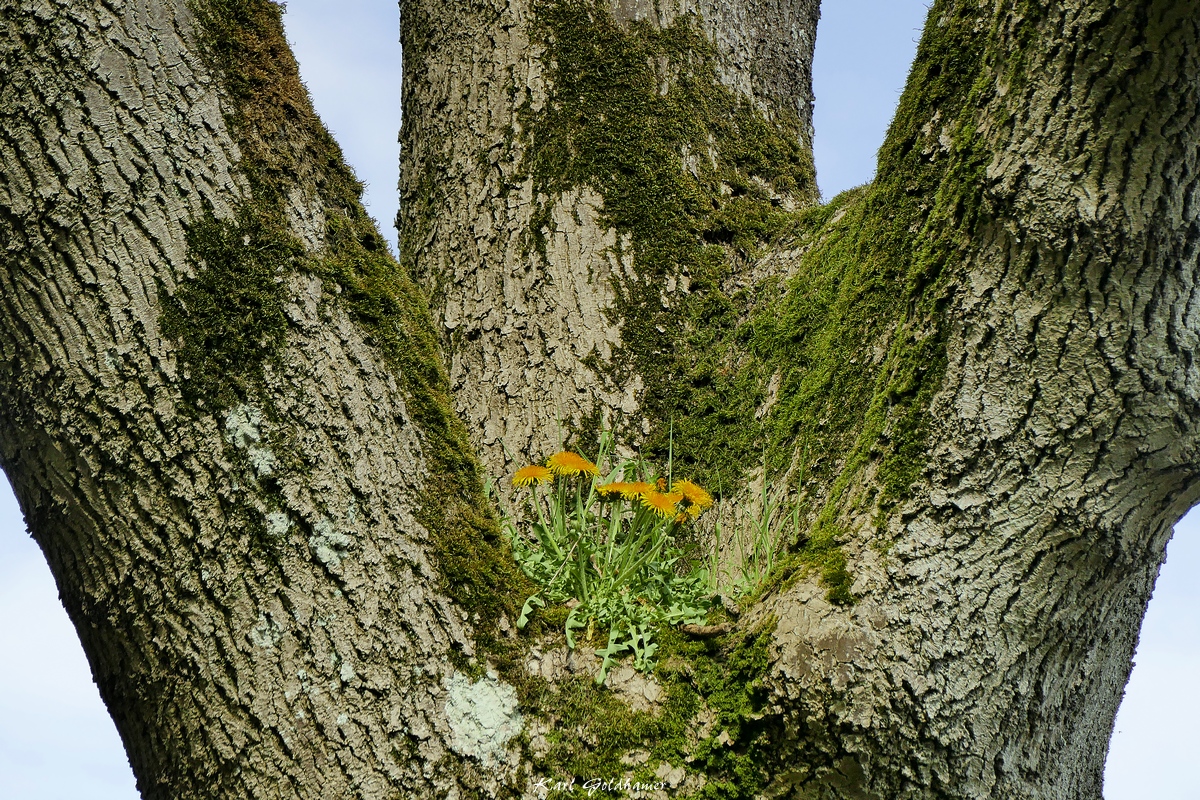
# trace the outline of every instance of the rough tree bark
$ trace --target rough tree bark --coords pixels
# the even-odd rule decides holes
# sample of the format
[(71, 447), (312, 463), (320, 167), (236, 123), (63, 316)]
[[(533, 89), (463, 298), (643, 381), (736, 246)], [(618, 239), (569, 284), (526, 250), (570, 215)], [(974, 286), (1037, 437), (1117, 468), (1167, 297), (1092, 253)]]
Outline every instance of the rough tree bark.
[[(55, 576), (146, 797), (543, 796), (539, 780), (660, 777), (678, 792), (726, 797), (1099, 797), (1103, 758), (1141, 619), (1173, 523), (1199, 496), (1200, 377), (1196, 371), (1200, 24), (1185, 0), (936, 1), (873, 184), (817, 206), (808, 147), (813, 2), (403, 2), (402, 264), (393, 264), (358, 203), (357, 186), (310, 107), (281, 34), (278, 8), (260, 0), (59, 2), (5, 0), (0, 124), (0, 349), (3, 353), (0, 458)], [(623, 672), (605, 688), (573, 674), (551, 626), (515, 635), (510, 620), (525, 591), (488, 516), (472, 446), (493, 475), (555, 443), (557, 416), (581, 443), (602, 424), (654, 454), (672, 429), (680, 465), (703, 477), (745, 475), (751, 453), (791, 485), (809, 524), (774, 582), (724, 639), (694, 643), (664, 633), (664, 658), (651, 679)]]

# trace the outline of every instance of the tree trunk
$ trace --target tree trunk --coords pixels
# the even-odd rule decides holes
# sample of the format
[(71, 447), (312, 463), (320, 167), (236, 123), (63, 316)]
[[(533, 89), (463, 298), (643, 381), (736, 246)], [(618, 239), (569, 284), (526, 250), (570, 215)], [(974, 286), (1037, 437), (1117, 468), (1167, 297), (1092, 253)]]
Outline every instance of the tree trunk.
[[(52, 569), (146, 798), (544, 796), (555, 782), (628, 779), (713, 797), (1098, 797), (1104, 756), (1142, 615), (1173, 523), (1199, 496), (1200, 387), (1196, 373), (1200, 32), (1184, 0), (936, 2), (873, 184), (817, 207), (809, 151), (809, 81), (816, 3), (403, 2), (405, 72), (399, 268), (358, 204), (358, 186), (312, 111), (281, 33), (278, 7), (262, 0), (76, 3), (5, 0), (0, 144), (0, 347), (3, 353), (0, 459)], [(696, 641), (665, 631), (659, 670), (649, 678), (621, 669), (600, 689), (550, 624), (515, 634), (512, 615), (529, 590), (496, 534), (472, 449), (494, 475), (557, 444), (560, 431), (583, 444), (604, 424), (651, 456), (673, 448), (678, 470), (735, 483), (759, 456), (761, 472), (790, 487), (807, 523), (772, 582), (727, 637)]]
[(446, 405), (444, 380), (420, 295), (394, 265), (358, 201), (359, 187), (313, 114), (282, 35), (279, 8), (269, 3), (54, 3), (33, 0), (3, 4), (3, 193), (2, 458), (31, 529), (45, 553), (146, 798), (445, 796), (495, 785), (490, 762), (504, 756), (507, 739), (476, 740), (462, 727), (480, 696), (504, 707), (515, 700), (477, 668), (480, 614), (465, 609), (494, 603), (495, 584), (512, 585), (511, 568), (491, 555), (497, 532), (484, 517), (475, 467)]

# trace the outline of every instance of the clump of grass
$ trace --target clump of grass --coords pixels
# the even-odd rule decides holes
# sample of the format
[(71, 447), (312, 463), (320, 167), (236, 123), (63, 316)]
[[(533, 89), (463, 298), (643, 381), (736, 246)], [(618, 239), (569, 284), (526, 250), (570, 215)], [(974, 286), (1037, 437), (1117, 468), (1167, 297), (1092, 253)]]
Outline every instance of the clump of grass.
[(565, 603), (570, 608), (564, 627), (569, 648), (608, 632), (606, 645), (595, 652), (603, 659), (596, 683), (602, 683), (616, 658), (632, 652), (635, 669), (652, 670), (658, 646), (653, 637), (659, 625), (703, 624), (712, 603), (711, 581), (703, 564), (688, 564), (680, 543), (697, 518), (714, 503), (710, 494), (693, 482), (660, 475), (642, 460), (618, 460), (603, 473), (598, 465), (610, 460), (613, 436), (603, 433), (596, 463), (568, 450), (551, 456), (544, 465), (522, 467), (513, 477), (514, 486), (529, 489), (528, 515), (523, 521), (502, 513), (502, 523), (519, 566), (541, 588), (526, 600), (517, 627), (523, 628), (536, 608)]
[(801, 540), (804, 534), (800, 504), (789, 496), (786, 485), (773, 485), (764, 474), (761, 491), (755, 502), (739, 502), (726, 498), (719, 500), (712, 516), (712, 539), (704, 553), (704, 557), (710, 590), (734, 599), (756, 594), (776, 567), (780, 555), (786, 547)]

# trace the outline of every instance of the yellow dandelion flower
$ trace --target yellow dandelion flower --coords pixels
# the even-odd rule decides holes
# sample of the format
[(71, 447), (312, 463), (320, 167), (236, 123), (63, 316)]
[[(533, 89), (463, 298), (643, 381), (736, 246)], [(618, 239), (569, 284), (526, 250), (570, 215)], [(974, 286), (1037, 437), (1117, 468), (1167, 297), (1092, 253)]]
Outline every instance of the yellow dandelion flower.
[(637, 481), (639, 482), (622, 482), (619, 490), (625, 499), (630, 500), (641, 498), (647, 493), (654, 490), (654, 486), (647, 482)]
[(608, 484), (598, 485), (595, 488), (596, 492), (603, 498), (607, 498), (613, 495), (623, 492), (623, 488), (628, 484), (621, 482), (613, 482)]
[(546, 465), (556, 475), (574, 476), (582, 474), (592, 476), (599, 475), (597, 466), (578, 454), (569, 451), (565, 451), (553, 455), (547, 459)]
[(687, 511), (682, 511), (677, 514), (674, 521), (677, 524), (681, 525), (686, 523), (692, 519), (692, 518)]
[(525, 487), (545, 482), (551, 479), (552, 475), (551, 471), (545, 467), (538, 465), (531, 465), (519, 469), (514, 475), (512, 479), (513, 485), (517, 487)]
[(673, 516), (676, 512), (676, 505), (677, 501), (674, 495), (670, 495), (655, 491), (650, 491), (641, 496), (641, 501), (644, 506), (650, 509), (659, 516), (665, 518)]
[(691, 507), (697, 507), (702, 510), (711, 507), (714, 501), (712, 495), (697, 484), (689, 480), (683, 480), (675, 481), (672, 487), (674, 491), (681, 493), (684, 499), (689, 503)]

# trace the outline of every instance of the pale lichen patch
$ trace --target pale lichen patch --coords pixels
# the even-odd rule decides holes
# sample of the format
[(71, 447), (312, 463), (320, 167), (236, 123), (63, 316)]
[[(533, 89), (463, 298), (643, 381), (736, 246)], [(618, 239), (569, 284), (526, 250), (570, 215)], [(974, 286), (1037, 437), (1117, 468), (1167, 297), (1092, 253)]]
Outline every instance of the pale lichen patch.
[(248, 635), (251, 641), (256, 647), (271, 650), (282, 639), (283, 631), (270, 614), (263, 612), (259, 616), (257, 625), (251, 629)]
[(273, 452), (261, 443), (263, 437), (262, 428), (263, 419), (261, 409), (244, 404), (229, 410), (225, 420), (225, 432), (226, 440), (235, 447), (244, 451), (255, 474), (260, 477), (273, 474), (277, 465), (277, 459)]
[(240, 449), (247, 449), (262, 440), (262, 411), (245, 403), (230, 410), (226, 416), (225, 422), (226, 440)]
[(257, 476), (262, 477), (274, 474), (277, 463), (277, 459), (272, 451), (264, 447), (253, 446), (247, 449), (247, 455), (251, 466)]
[(265, 519), (266, 529), (269, 535), (276, 538), (282, 537), (289, 531), (291, 524), (290, 519), (286, 513), (282, 511), (275, 511), (266, 514)]
[(322, 517), (314, 526), (314, 533), (309, 539), (309, 544), (316, 559), (328, 567), (335, 567), (340, 565), (342, 559), (354, 541), (350, 536), (335, 529), (332, 521), (326, 517)]
[(442, 681), (448, 696), (444, 710), (451, 729), (451, 748), (460, 755), (477, 759), (485, 766), (492, 766), (509, 760), (506, 744), (523, 730), (523, 720), (517, 709), (518, 701), (515, 688), (501, 681), (494, 671), (489, 670), (487, 676), (475, 682), (458, 672)]

